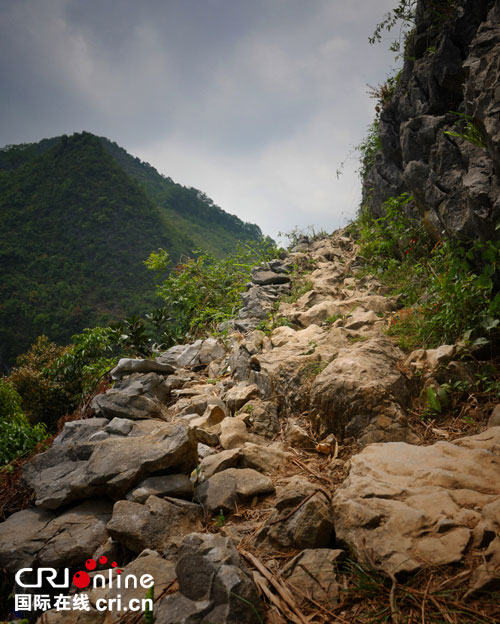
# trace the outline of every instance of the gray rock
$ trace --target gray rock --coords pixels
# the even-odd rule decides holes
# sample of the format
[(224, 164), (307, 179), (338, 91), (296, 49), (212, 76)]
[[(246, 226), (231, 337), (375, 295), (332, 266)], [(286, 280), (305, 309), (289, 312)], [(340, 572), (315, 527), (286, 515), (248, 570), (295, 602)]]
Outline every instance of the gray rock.
[(108, 496), (115, 499), (121, 497), (135, 485), (149, 474), (162, 471), (190, 473), (197, 464), (197, 444), (194, 434), (186, 424), (180, 422), (173, 425), (161, 424), (150, 434), (137, 437), (114, 437), (99, 442), (76, 444), (64, 444), (52, 447), (47, 451), (36, 456), (23, 467), (23, 474), (27, 484), (35, 490), (37, 506), (49, 509), (55, 509), (72, 501), (98, 496)]
[(90, 500), (70, 509), (57, 516), (50, 512), (34, 509), (27, 509), (13, 514), (4, 522), (0, 524), (0, 555), (2, 559), (2, 567), (13, 573), (22, 568), (37, 565), (48, 567), (55, 567), (79, 565), (92, 556), (98, 547), (107, 540), (106, 524), (111, 516), (112, 506), (110, 502), (99, 500)]
[(112, 518), (107, 525), (108, 534), (132, 551), (138, 553), (147, 548), (161, 552), (172, 544), (180, 540), (176, 539), (194, 531), (201, 530), (203, 514), (201, 507), (193, 503), (178, 499), (162, 499), (151, 495), (144, 504), (127, 501), (119, 501), (114, 505)]
[(198, 340), (189, 345), (177, 345), (158, 357), (157, 361), (170, 364), (178, 368), (195, 368), (208, 365), (212, 361), (225, 357), (225, 348), (219, 341), (213, 338), (203, 340)]
[(175, 372), (175, 368), (172, 365), (153, 360), (143, 359), (121, 358), (116, 366), (110, 373), (112, 379), (116, 380), (133, 373), (148, 373), (153, 372), (167, 375)]
[(70, 421), (65, 423), (62, 431), (54, 440), (53, 445), (57, 446), (66, 443), (78, 443), (88, 441), (93, 434), (102, 430), (109, 422), (107, 418), (90, 418), (90, 419)]
[(299, 594), (299, 598), (311, 597), (315, 601), (328, 604), (331, 609), (338, 606), (340, 602), (340, 588), (336, 576), (336, 570), (338, 563), (345, 555), (344, 551), (321, 548), (322, 549), (305, 549), (290, 561), (282, 570), (282, 575), (292, 587)]
[(240, 409), (249, 401), (259, 397), (259, 390), (257, 386), (253, 384), (249, 385), (245, 384), (238, 384), (229, 390), (225, 395), (224, 399), (230, 409), (234, 412)]
[(193, 534), (186, 537), (180, 546), (179, 559), (175, 569), (179, 585), (179, 593), (163, 598), (155, 609), (155, 617), (159, 624), (179, 624), (180, 622), (229, 624), (257, 624), (264, 621), (264, 611), (251, 577), (230, 539), (215, 534)]
[(253, 268), (252, 271), (252, 282), (259, 285), (283, 284), (291, 282), (291, 278), (287, 275), (283, 273), (277, 273), (273, 271), (260, 269), (261, 268)]
[(255, 496), (264, 495), (274, 493), (274, 486), (271, 479), (252, 469), (245, 469), (232, 468), (216, 473), (197, 487), (195, 500), (199, 500), (210, 513), (222, 512), (230, 512), (234, 510), (236, 502), (244, 502), (250, 500)]
[(104, 431), (111, 434), (124, 436), (128, 434), (132, 430), (133, 426), (133, 422), (128, 419), (119, 418), (115, 417), (111, 422), (105, 426)]
[(242, 445), (249, 440), (249, 435), (245, 423), (241, 420), (235, 417), (236, 418), (228, 418), (223, 421), (220, 426), (220, 444), (225, 449), (232, 449), (243, 446)]
[(107, 418), (110, 420), (116, 417), (135, 420), (149, 418), (161, 418), (163, 414), (163, 408), (162, 404), (168, 396), (168, 391), (161, 376), (154, 373), (149, 373), (145, 375), (136, 374), (119, 381), (114, 387), (103, 394), (98, 395), (91, 401), (91, 408), (96, 415)]
[(280, 430), (280, 424), (278, 416), (278, 407), (276, 403), (272, 401), (251, 400), (251, 402), (247, 403), (242, 410), (236, 415), (246, 414), (245, 422), (250, 426), (253, 433), (269, 438), (273, 438)]
[(126, 498), (132, 502), (143, 503), (152, 495), (159, 497), (171, 497), (181, 499), (191, 500), (193, 495), (193, 485), (188, 476), (183, 474), (172, 474), (170, 475), (153, 476), (145, 479), (136, 487), (127, 494)]
[(299, 480), (293, 482), (287, 487), (277, 491), (276, 510), (269, 518), (265, 526), (259, 530), (254, 539), (256, 545), (261, 545), (281, 550), (314, 548), (326, 548), (332, 544), (334, 537), (334, 527), (331, 508), (323, 493), (317, 492), (287, 519), (279, 522), (279, 518), (284, 518), (310, 494), (314, 491), (314, 486), (309, 485), (307, 495), (304, 486), (307, 482)]
[(241, 457), (240, 449), (236, 448), (221, 451), (221, 452), (207, 456), (202, 461), (200, 465), (200, 476), (207, 479), (216, 473), (232, 468), (237, 467)]

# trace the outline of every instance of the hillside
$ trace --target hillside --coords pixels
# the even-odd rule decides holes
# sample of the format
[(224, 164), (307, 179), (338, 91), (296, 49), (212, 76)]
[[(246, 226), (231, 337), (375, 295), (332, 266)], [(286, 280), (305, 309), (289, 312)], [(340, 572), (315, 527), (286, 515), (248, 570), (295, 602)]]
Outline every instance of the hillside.
[(219, 256), (231, 251), (238, 241), (259, 240), (262, 236), (259, 228), (224, 212), (198, 190), (181, 186), (162, 176), (152, 167), (131, 156), (116, 144), (86, 133), (40, 141), (36, 144), (9, 146), (0, 151), (0, 213), (2, 217), (0, 236), (0, 265), (3, 277), (0, 287), (0, 363), (8, 363), (42, 333), (59, 342), (68, 342), (72, 334), (86, 327), (145, 310), (158, 304), (154, 291), (154, 279), (142, 264), (150, 252), (160, 247), (167, 250), (173, 262), (201, 247)]

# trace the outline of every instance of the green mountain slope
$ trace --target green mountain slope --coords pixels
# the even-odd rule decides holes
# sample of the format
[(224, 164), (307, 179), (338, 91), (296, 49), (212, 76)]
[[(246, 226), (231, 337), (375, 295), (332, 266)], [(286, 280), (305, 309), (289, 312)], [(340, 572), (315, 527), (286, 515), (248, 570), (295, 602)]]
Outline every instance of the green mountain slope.
[(86, 327), (157, 306), (160, 301), (154, 293), (154, 279), (142, 263), (151, 251), (161, 247), (167, 250), (174, 261), (200, 246), (219, 255), (233, 249), (237, 241), (258, 240), (262, 236), (259, 228), (245, 223), (216, 207), (199, 191), (183, 187), (162, 176), (151, 167), (130, 156), (115, 144), (86, 132), (23, 146), (10, 146), (0, 151), (0, 363), (12, 362), (14, 357), (24, 351), (42, 332), (57, 342), (67, 342), (72, 334)]

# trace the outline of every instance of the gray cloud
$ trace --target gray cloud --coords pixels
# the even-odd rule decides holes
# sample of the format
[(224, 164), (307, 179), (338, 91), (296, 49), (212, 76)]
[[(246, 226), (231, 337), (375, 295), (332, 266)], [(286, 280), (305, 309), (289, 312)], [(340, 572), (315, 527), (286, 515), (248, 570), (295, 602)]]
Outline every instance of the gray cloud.
[(84, 0), (0, 0), (0, 77), (3, 87), (0, 99), (0, 143), (29, 141), (85, 129), (111, 138), (177, 181), (202, 189), (227, 211), (259, 224), (267, 234), (313, 224), (331, 231), (354, 214), (360, 197), (354, 162), (349, 161), (339, 181), (334, 172), (361, 138), (373, 114), (373, 103), (366, 94), (366, 85), (383, 81), (391, 66), (391, 56), (383, 46), (369, 47), (367, 37), (395, 0), (251, 0)]

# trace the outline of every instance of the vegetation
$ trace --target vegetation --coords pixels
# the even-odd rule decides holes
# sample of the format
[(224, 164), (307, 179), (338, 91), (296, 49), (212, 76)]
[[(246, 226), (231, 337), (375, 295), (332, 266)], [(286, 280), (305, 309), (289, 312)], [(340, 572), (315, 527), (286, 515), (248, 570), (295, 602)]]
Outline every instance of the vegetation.
[[(261, 243), (240, 245), (236, 252), (220, 260), (210, 253), (200, 253), (194, 258), (190, 258), (178, 264), (163, 282), (157, 286), (157, 293), (166, 302), (162, 313), (168, 320), (163, 337), (163, 342), (171, 344), (189, 338), (196, 338), (215, 331), (219, 324), (234, 317), (241, 304), (240, 296), (250, 279), (251, 267), (276, 257), (278, 250), (271, 239), (264, 239)], [(148, 268), (160, 272), (166, 270), (169, 256), (162, 250), (150, 255), (146, 263)]]
[(235, 249), (236, 241), (253, 243), (263, 239), (259, 228), (224, 212), (200, 191), (176, 184), (148, 165), (129, 155), (115, 144), (85, 132), (26, 145), (9, 146), (0, 150), (0, 213), (2, 217), (0, 236), (0, 264), (3, 278), (0, 287), (0, 368), (6, 369), (41, 334), (61, 344), (67, 343), (72, 335), (86, 327), (105, 324), (116, 318), (145, 312), (157, 306), (153, 278), (142, 263), (153, 248), (164, 248), (175, 263), (198, 247), (219, 257)]
[(401, 306), (413, 313), (400, 316), (390, 331), (403, 337), (402, 346), (409, 348), (419, 346), (430, 347), (445, 343), (453, 343), (460, 339), (467, 341), (476, 346), (497, 343), (500, 320), (500, 294), (498, 290), (498, 269), (500, 258), (500, 241), (461, 243), (442, 240), (432, 243), (420, 219), (411, 216), (412, 197), (404, 193), (398, 198), (390, 198), (383, 206), (385, 215), (381, 218), (375, 219), (363, 210), (352, 231), (357, 235), (367, 270), (374, 272), (392, 288), (393, 294), (398, 295)]
[(45, 425), (41, 423), (34, 426), (31, 426), (22, 410), (22, 400), (12, 383), (0, 378), (0, 466), (4, 466), (17, 457), (24, 456), (30, 453), (38, 443), (47, 438), (47, 434)]

